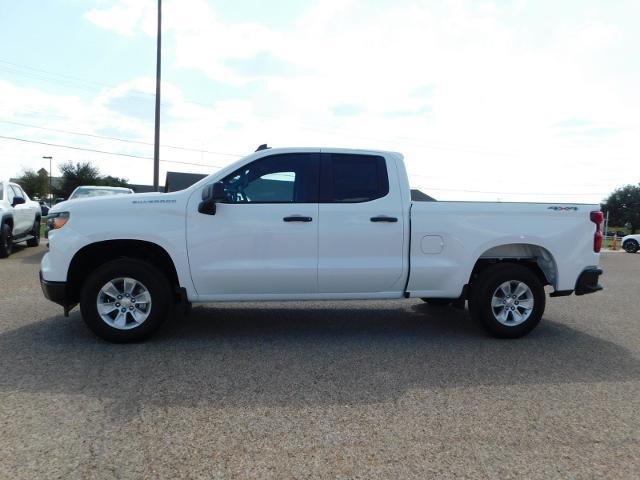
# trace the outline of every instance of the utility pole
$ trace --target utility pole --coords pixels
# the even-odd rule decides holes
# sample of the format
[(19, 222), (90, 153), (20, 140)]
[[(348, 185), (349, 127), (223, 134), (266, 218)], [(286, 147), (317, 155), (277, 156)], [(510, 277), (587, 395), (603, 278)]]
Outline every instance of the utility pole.
[(154, 190), (159, 192), (159, 159), (160, 125), (160, 99), (161, 89), (160, 85), (161, 77), (161, 0), (158, 0), (157, 19), (157, 47), (156, 70), (156, 83), (155, 106), (155, 126), (154, 149), (154, 178), (153, 182)]
[(49, 200), (49, 207), (53, 206), (52, 205), (52, 156), (45, 156), (41, 157), (44, 159), (48, 159), (50, 164), (49, 173), (49, 190), (48, 194)]

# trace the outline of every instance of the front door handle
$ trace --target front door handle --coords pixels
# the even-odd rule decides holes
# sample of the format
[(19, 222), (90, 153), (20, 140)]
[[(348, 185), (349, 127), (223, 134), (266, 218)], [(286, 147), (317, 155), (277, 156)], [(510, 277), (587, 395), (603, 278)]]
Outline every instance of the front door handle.
[(310, 222), (312, 221), (312, 217), (304, 216), (299, 216), (296, 215), (292, 216), (284, 217), (283, 220), (285, 222)]
[(398, 221), (399, 220), (395, 217), (383, 216), (378, 216), (374, 217), (371, 217), (370, 220), (372, 222), (385, 222), (394, 223)]

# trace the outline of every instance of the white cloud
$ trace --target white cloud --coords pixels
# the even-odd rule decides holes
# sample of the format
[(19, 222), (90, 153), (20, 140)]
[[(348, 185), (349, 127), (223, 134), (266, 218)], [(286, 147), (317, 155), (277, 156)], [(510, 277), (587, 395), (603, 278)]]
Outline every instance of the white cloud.
[[(251, 20), (229, 22), (205, 0), (168, 0), (164, 2), (165, 45), (170, 49), (171, 68), (197, 70), (217, 82), (238, 86), (260, 79), (262, 87), (254, 94), (238, 99), (219, 100), (209, 108), (186, 102), (178, 86), (163, 86), (163, 102), (170, 108), (164, 120), (163, 141), (228, 152), (245, 151), (265, 141), (279, 145), (330, 145), (363, 146), (404, 151), (415, 185), (442, 189), (433, 191), (437, 198), (496, 198), (497, 194), (481, 195), (463, 190), (525, 192), (590, 193), (570, 199), (596, 201), (619, 183), (638, 181), (638, 168), (617, 166), (637, 161), (640, 99), (635, 85), (638, 75), (623, 77), (612, 72), (607, 62), (609, 51), (624, 55), (628, 33), (619, 25), (590, 14), (545, 19), (545, 26), (523, 21), (531, 7), (522, 1), (507, 13), (509, 7), (488, 2), (398, 2), (374, 6), (363, 0), (321, 0), (311, 4), (304, 15), (277, 30)], [(102, 4), (87, 13), (86, 18), (97, 25), (124, 35), (155, 35), (155, 1), (121, 0)], [(153, 79), (137, 79), (101, 96), (91, 105), (77, 106), (78, 116), (101, 128), (124, 122), (137, 134), (148, 134), (150, 125), (113, 110), (114, 100), (135, 97), (137, 90), (153, 93)], [(572, 118), (589, 119), (598, 127), (580, 130), (580, 135), (559, 135), (557, 124)], [(604, 176), (599, 169), (605, 162), (614, 167)], [(501, 195), (501, 199), (527, 199), (517, 195)], [(345, 115), (345, 105), (358, 114)], [(429, 95), (415, 95), (428, 86)]]
[(147, 25), (146, 19), (151, 15), (155, 15), (155, 2), (151, 2), (147, 0), (120, 0), (116, 2), (109, 2), (111, 5), (107, 7), (92, 9), (85, 14), (86, 19), (107, 30), (112, 30), (122, 35), (131, 36), (135, 34), (137, 29), (143, 25)]

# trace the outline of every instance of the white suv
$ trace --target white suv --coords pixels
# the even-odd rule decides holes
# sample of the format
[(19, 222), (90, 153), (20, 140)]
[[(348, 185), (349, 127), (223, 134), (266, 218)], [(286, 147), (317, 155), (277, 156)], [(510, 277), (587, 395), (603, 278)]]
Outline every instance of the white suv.
[(12, 253), (13, 244), (24, 241), (31, 247), (39, 246), (40, 232), (41, 209), (39, 204), (31, 200), (18, 184), (4, 181), (0, 181), (0, 259), (8, 256)]

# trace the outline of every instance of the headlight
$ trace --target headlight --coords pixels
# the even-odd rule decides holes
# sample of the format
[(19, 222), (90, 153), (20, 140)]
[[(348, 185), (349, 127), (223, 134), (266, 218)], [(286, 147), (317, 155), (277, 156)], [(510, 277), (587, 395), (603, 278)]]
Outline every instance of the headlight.
[(48, 216), (47, 225), (50, 230), (54, 230), (62, 228), (69, 220), (70, 216), (69, 212), (58, 212)]

